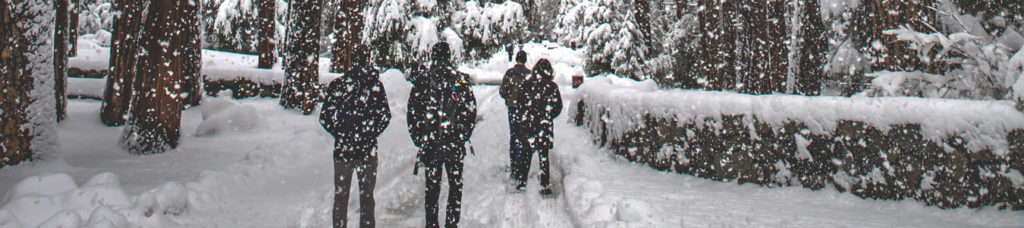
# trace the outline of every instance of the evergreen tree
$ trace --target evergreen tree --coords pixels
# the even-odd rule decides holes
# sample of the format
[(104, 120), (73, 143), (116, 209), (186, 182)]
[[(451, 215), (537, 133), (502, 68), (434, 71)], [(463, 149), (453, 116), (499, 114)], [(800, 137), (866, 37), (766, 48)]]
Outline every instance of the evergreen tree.
[(363, 15), (364, 5), (364, 1), (360, 0), (339, 0), (340, 8), (334, 20), (334, 38), (331, 51), (333, 56), (332, 59), (331, 72), (339, 73), (345, 72), (352, 67), (355, 53), (355, 49), (361, 42), (362, 33), (365, 21)]
[(189, 0), (181, 4), (183, 14), (182, 21), (181, 36), (186, 38), (182, 42), (180, 59), (184, 61), (180, 69), (183, 75), (183, 82), (181, 86), (184, 90), (181, 96), (185, 107), (195, 106), (200, 104), (203, 95), (202, 90), (202, 80), (201, 75), (202, 55), (200, 25), (200, 6), (199, 2)]
[(101, 122), (108, 126), (119, 126), (124, 124), (127, 118), (137, 69), (143, 15), (146, 5), (144, 0), (127, 0), (116, 2), (115, 7), (119, 13), (115, 14), (113, 33), (110, 51), (110, 74), (107, 78), (100, 112)]
[(54, 153), (57, 142), (56, 125), (57, 117), (55, 99), (54, 47), (52, 43), (55, 30), (53, 26), (56, 12), (52, 0), (27, 0), (14, 2), (5, 0), (0, 2), (0, 58), (0, 107), (0, 167), (16, 164), (28, 160), (45, 156)]
[(259, 59), (258, 68), (271, 69), (278, 59), (274, 52), (274, 41), (276, 26), (275, 27), (276, 0), (258, 0), (259, 13), (258, 17), (259, 35), (258, 33), (259, 38), (257, 50), (259, 54)]
[(305, 114), (311, 114), (319, 97), (318, 71), (320, 47), (319, 43), (321, 15), (321, 0), (294, 0), (290, 2), (288, 43), (286, 45), (284, 64), (286, 74), (281, 96), (280, 104), (287, 109), (299, 109)]
[(649, 25), (641, 26), (635, 19), (646, 17), (636, 15), (642, 13), (633, 9), (638, 6), (623, 1), (603, 0), (568, 0), (563, 2), (560, 10), (564, 16), (559, 22), (559, 36), (563, 45), (584, 44), (586, 56), (585, 69), (589, 75), (597, 75), (603, 73), (612, 73), (622, 76), (637, 79), (645, 79), (649, 77), (644, 70), (645, 64), (648, 59), (650, 48), (641, 28)]
[(54, 86), (56, 90), (55, 100), (58, 122), (62, 121), (66, 116), (66, 111), (67, 101), (66, 92), (67, 82), (69, 45), (68, 41), (69, 37), (70, 17), (69, 0), (54, 0), (53, 5), (55, 9), (55, 28), (53, 40), (54, 50), (53, 59), (55, 78), (55, 82)]
[(802, 6), (801, 19), (802, 25), (800, 32), (799, 45), (800, 49), (799, 60), (799, 70), (797, 74), (798, 93), (804, 95), (820, 95), (821, 91), (821, 82), (825, 75), (824, 67), (826, 63), (826, 55), (829, 49), (828, 42), (827, 31), (820, 13), (821, 8), (818, 0), (802, 0)]
[(132, 154), (146, 154), (161, 153), (177, 146), (180, 135), (180, 124), (183, 89), (181, 85), (184, 77), (181, 64), (184, 64), (184, 49), (191, 37), (183, 36), (177, 33), (185, 27), (187, 2), (175, 0), (153, 0), (148, 7), (148, 13), (143, 29), (143, 34), (139, 44), (142, 49), (138, 64), (136, 77), (134, 81), (135, 94), (131, 98), (131, 115), (122, 135), (122, 146)]

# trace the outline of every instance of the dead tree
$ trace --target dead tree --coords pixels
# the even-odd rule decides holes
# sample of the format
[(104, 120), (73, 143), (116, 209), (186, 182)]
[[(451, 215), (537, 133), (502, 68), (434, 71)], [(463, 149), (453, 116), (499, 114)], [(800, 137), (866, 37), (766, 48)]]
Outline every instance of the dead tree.
[(274, 47), (273, 38), (275, 35), (275, 20), (276, 0), (259, 0), (258, 3), (259, 10), (258, 15), (259, 20), (258, 25), (259, 29), (258, 38), (259, 39), (257, 49), (259, 56), (258, 68), (271, 69), (276, 62), (277, 58), (274, 52)]
[(145, 2), (141, 0), (125, 0), (115, 2), (115, 8), (121, 13), (115, 14), (110, 52), (110, 74), (107, 80), (100, 112), (101, 122), (108, 126), (120, 126), (124, 124), (126, 119), (136, 74), (136, 67), (138, 63), (139, 45)]
[(299, 109), (305, 114), (311, 114), (319, 97), (318, 70), (320, 49), (319, 45), (321, 14), (321, 0), (293, 0), (290, 4), (288, 41), (285, 52), (284, 66), (286, 74), (282, 90), (280, 104), (287, 109)]
[(183, 91), (181, 85), (184, 75), (182, 71), (183, 55), (180, 51), (189, 38), (176, 33), (184, 28), (185, 1), (171, 0), (153, 0), (150, 5), (143, 29), (145, 34), (140, 41), (140, 47), (144, 49), (139, 59), (135, 83), (136, 95), (132, 96), (131, 113), (128, 124), (125, 128), (122, 137), (122, 146), (132, 154), (146, 154), (161, 153), (177, 146), (180, 135), (180, 120), (182, 105), (181, 95)]
[(0, 167), (17, 164), (34, 158), (42, 154), (53, 152), (57, 143), (56, 124), (56, 108), (53, 101), (55, 95), (54, 51), (53, 41), (55, 13), (51, 0), (24, 0), (18, 1), (0, 0), (0, 83), (0, 147)]

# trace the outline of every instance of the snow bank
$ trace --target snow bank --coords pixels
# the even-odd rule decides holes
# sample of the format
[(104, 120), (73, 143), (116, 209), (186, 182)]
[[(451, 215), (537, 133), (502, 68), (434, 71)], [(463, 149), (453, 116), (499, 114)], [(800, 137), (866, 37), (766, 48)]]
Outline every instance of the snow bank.
[(84, 78), (80, 78), (68, 77), (68, 83), (67, 96), (70, 98), (78, 98), (101, 99), (103, 98), (103, 93), (105, 89), (106, 83), (105, 79)]
[(864, 198), (885, 199), (914, 199), (943, 208), (996, 206), (1024, 210), (1024, 190), (1018, 174), (1024, 165), (1024, 116), (1010, 101), (974, 101), (913, 98), (811, 97), (784, 95), (755, 96), (723, 92), (676, 90), (661, 90), (651, 81), (641, 82), (613, 77), (596, 77), (588, 80), (579, 91), (580, 110), (571, 110), (593, 135), (598, 143), (633, 161), (645, 163), (659, 170), (668, 170), (723, 181), (751, 182), (769, 186), (802, 186), (815, 189), (831, 186)]
[(225, 98), (209, 98), (203, 101), (203, 105), (200, 108), (202, 112), (202, 119), (195, 133), (196, 136), (205, 136), (225, 133), (245, 131), (251, 131), (257, 129), (265, 119), (257, 112), (256, 108), (250, 105), (240, 105), (232, 101)]
[(790, 95), (770, 95), (756, 96), (726, 92), (678, 90), (659, 90), (653, 81), (637, 81), (612, 77), (595, 77), (588, 80), (581, 89), (582, 97), (590, 105), (585, 112), (588, 120), (610, 119), (607, 125), (612, 140), (618, 140), (625, 132), (642, 126), (646, 115), (679, 121), (679, 125), (703, 122), (707, 120), (721, 121), (721, 115), (743, 115), (752, 117), (751, 121), (765, 122), (775, 128), (783, 127), (788, 122), (804, 123), (812, 134), (827, 134), (835, 131), (840, 121), (855, 121), (864, 122), (883, 131), (888, 131), (892, 125), (920, 124), (924, 138), (937, 142), (955, 135), (963, 137), (971, 151), (990, 149), (998, 155), (1005, 155), (1008, 151), (1005, 137), (1011, 130), (1024, 129), (1024, 114), (1015, 109), (1013, 103), (1008, 101), (980, 101), (933, 99), (900, 97), (871, 98), (863, 97), (809, 97)]

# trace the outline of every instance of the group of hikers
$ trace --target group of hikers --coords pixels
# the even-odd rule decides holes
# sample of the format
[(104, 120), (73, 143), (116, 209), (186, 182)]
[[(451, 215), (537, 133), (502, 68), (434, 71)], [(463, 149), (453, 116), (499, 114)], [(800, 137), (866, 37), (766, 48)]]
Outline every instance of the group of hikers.
[[(425, 197), (426, 227), (439, 227), (438, 208), (442, 175), (447, 175), (449, 191), (444, 227), (457, 227), (460, 220), (464, 162), (468, 144), (477, 120), (477, 105), (469, 76), (457, 71), (450, 58), (451, 54), (447, 43), (440, 42), (431, 47), (431, 66), (414, 66), (407, 78), (413, 84), (408, 103), (407, 123), (412, 140), (417, 148), (415, 175), (420, 166), (424, 167), (426, 183)], [(377, 154), (377, 139), (390, 123), (391, 113), (383, 85), (379, 79), (379, 74), (370, 63), (368, 46), (361, 45), (356, 48), (355, 60), (352, 68), (329, 84), (319, 119), (321, 124), (335, 139), (333, 158), (335, 170), (335, 192), (333, 214), (333, 227), (345, 227), (347, 222), (347, 208), (352, 176), (359, 181), (360, 227), (375, 227), (374, 191), (378, 161)], [(526, 67), (527, 57), (525, 51), (520, 50), (515, 57), (516, 65), (506, 72), (499, 89), (500, 96), (504, 99), (508, 110), (510, 133), (510, 166), (509, 187), (516, 192), (525, 191), (533, 153), (539, 154), (541, 194), (551, 195), (548, 153), (553, 147), (553, 119), (561, 113), (562, 104), (560, 92), (555, 82), (551, 63), (545, 59), (538, 60), (532, 70)]]

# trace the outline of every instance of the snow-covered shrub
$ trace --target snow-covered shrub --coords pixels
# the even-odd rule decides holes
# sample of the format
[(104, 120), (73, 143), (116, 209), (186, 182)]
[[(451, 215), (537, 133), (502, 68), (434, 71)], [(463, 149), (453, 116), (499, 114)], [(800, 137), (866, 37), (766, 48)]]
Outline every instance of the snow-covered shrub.
[[(202, 0), (203, 48), (243, 53), (255, 53), (258, 40), (258, 30), (257, 25), (258, 7), (256, 0)], [(286, 20), (288, 3), (283, 0), (276, 0), (275, 25), (277, 37), (273, 40), (282, 40), (284, 33), (284, 21)]]
[(363, 33), (363, 40), (371, 46), (371, 57), (379, 67), (407, 69), (415, 64), (428, 65), (430, 60), (430, 48), (437, 42), (444, 41), (452, 44), (453, 60), (457, 61), (464, 60), (462, 55), (464, 51), (459, 48), (465, 42), (454, 29), (452, 23), (456, 10), (460, 6), (454, 1), (418, 0), (375, 0), (370, 2), (364, 13), (365, 17), (365, 25)]
[(557, 34), (561, 43), (568, 46), (575, 44), (584, 46), (586, 55), (586, 70), (588, 74), (593, 75), (604, 73), (612, 73), (638, 79), (644, 79), (648, 77), (643, 68), (649, 55), (649, 48), (643, 40), (639, 25), (634, 22), (634, 15), (637, 11), (633, 5), (624, 1), (606, 0), (567, 0), (562, 2), (560, 11), (563, 16), (558, 22)]
[(486, 3), (483, 7), (479, 1), (470, 1), (465, 3), (465, 9), (457, 11), (453, 17), (453, 28), (460, 33), (465, 46), (463, 54), (470, 59), (483, 59), (500, 50), (507, 44), (524, 40), (528, 26), (523, 10), (523, 6), (513, 1), (506, 1), (500, 4)]
[[(100, 32), (101, 30), (109, 32), (112, 31), (113, 23), (113, 14), (115, 11), (113, 4), (110, 0), (92, 0), (94, 1), (85, 2), (82, 7), (83, 7), (79, 14), (78, 32), (81, 34), (92, 34)], [(101, 44), (105, 45), (109, 45), (109, 41)]]
[(1009, 99), (1011, 89), (1016, 82), (1024, 66), (1024, 52), (1021, 47), (1024, 39), (1018, 31), (1010, 27), (997, 38), (973, 35), (967, 32), (956, 32), (951, 34), (918, 32), (907, 29), (888, 30), (884, 34), (895, 35), (899, 40), (910, 42), (910, 48), (918, 51), (918, 56), (927, 62), (936, 61), (943, 62), (952, 67), (945, 75), (931, 75), (915, 72), (878, 72), (870, 75), (875, 77), (868, 95), (883, 96), (904, 95), (930, 97), (980, 99)]

